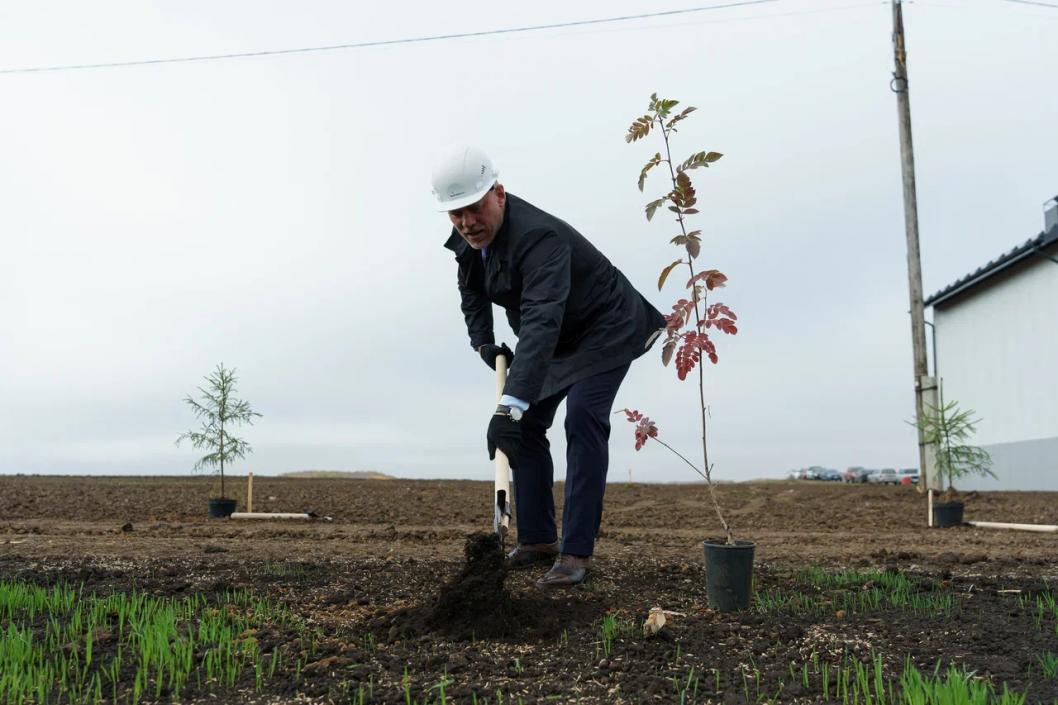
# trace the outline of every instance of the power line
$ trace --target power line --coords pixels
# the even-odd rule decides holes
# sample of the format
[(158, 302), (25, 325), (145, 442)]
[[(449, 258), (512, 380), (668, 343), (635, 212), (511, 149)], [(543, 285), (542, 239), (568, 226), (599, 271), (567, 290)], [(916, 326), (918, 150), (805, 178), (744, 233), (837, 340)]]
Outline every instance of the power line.
[[(865, 2), (804, 10), (771, 13), (767, 14), (719, 19), (703, 19), (675, 24), (657, 24), (640, 27), (620, 27), (596, 30), (587, 30), (583, 32), (574, 34), (591, 34), (666, 29), (677, 27), (696, 27), (704, 25), (759, 21), (788, 17), (796, 17), (831, 13), (868, 7), (879, 7), (888, 5), (889, 0), (866, 0)], [(923, 0), (915, 0), (917, 5)]]
[(334, 45), (248, 52), (98, 63), (4, 69), (0, 69), (0, 74), (37, 73), (150, 65), (212, 61), (229, 59), (259, 57), (366, 48), (458, 39), (495, 35), (521, 33), (570, 27), (601, 24), (694, 13), (777, 2), (781, 0), (739, 0), (722, 4), (623, 16), (482, 31), (363, 42)]
[(1003, 1), (1014, 3), (1058, 9), (1058, 4), (1048, 2), (1044, 2), (1041, 0), (1005, 0)]
[[(956, 4), (957, 0), (948, 0), (948, 2), (934, 2), (930, 0), (912, 0), (915, 6), (931, 8), (940, 8), (961, 11), (971, 7), (975, 10), (980, 10), (983, 6), (979, 4), (973, 5), (963, 2)], [(1042, 0), (995, 0), (993, 5), (1000, 2), (1044, 8), (1052, 10), (1058, 10), (1058, 3), (1043, 2)], [(1058, 13), (1037, 13), (1033, 14), (1015, 14), (1016, 17), (1030, 17), (1039, 19), (1050, 20), (1058, 19)]]

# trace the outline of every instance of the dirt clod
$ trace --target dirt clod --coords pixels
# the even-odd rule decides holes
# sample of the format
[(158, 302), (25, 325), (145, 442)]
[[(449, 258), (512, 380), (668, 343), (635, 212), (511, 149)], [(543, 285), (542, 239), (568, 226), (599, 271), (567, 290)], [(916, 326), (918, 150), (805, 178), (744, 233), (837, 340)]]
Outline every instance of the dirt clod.
[(469, 535), (464, 546), (465, 563), (459, 572), (450, 577), (435, 595), (428, 598), (420, 606), (391, 613), (383, 622), (389, 622), (389, 640), (436, 632), (456, 640), (509, 637), (515, 635), (524, 636), (542, 631), (551, 633), (561, 617), (537, 596), (513, 597), (506, 585), (507, 573), (502, 545), (496, 534), (479, 532)]
[(457, 637), (481, 636), (502, 636), (527, 625), (528, 614), (515, 603), (505, 584), (507, 576), (502, 546), (498, 535), (490, 533), (476, 533), (468, 536), (464, 549), (466, 563), (459, 573), (442, 586), (434, 603), (428, 606), (424, 620), (427, 628)]

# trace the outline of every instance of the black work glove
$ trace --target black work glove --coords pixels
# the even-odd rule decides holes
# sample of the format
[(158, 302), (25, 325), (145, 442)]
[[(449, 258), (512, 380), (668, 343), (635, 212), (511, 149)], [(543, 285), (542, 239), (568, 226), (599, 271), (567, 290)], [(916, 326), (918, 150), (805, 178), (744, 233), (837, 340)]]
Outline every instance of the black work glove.
[(484, 344), (478, 348), (478, 352), (485, 363), (492, 369), (496, 370), (496, 359), (501, 354), (507, 358), (507, 365), (509, 369), (515, 353), (504, 343), (498, 346), (494, 344)]
[(487, 441), (490, 460), (494, 460), (497, 448), (507, 456), (511, 469), (517, 469), (522, 445), (522, 436), (520, 423), (513, 420), (509, 415), (498, 413), (493, 415), (488, 426), (487, 435)]

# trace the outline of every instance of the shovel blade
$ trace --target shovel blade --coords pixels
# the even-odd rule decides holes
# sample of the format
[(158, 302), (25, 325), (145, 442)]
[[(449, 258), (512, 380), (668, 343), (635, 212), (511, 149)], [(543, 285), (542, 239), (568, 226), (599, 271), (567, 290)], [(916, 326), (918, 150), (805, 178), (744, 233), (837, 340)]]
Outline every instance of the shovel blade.
[(505, 490), (497, 490), (496, 497), (493, 530), (499, 536), (502, 543), (505, 539), (509, 529), (510, 514), (510, 509)]

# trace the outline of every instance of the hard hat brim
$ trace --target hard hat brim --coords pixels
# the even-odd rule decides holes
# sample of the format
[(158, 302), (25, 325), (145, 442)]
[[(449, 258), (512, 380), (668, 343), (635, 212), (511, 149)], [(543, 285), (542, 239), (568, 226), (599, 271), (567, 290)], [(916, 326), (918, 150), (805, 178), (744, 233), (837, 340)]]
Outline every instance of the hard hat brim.
[(465, 207), (473, 204), (480, 200), (495, 186), (497, 182), (493, 182), (484, 188), (469, 194), (458, 197), (448, 201), (444, 201), (440, 202), (439, 212), (447, 212)]

